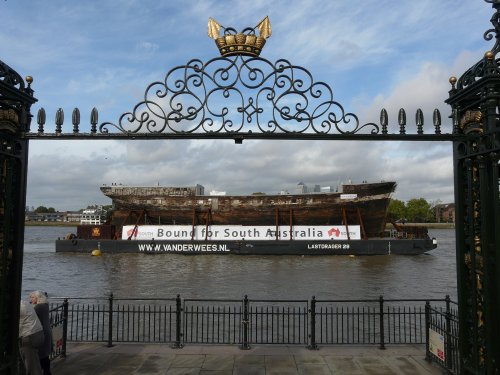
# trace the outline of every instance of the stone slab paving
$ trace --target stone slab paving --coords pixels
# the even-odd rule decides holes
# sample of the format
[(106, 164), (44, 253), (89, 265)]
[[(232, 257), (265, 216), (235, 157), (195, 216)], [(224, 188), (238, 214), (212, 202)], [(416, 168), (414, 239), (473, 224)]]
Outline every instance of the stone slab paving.
[(374, 346), (343, 346), (321, 347), (320, 350), (311, 351), (303, 347), (289, 346), (256, 346), (249, 350), (241, 350), (236, 346), (187, 346), (181, 349), (174, 349), (167, 345), (153, 344), (121, 344), (108, 348), (103, 344), (90, 343), (86, 344), (68, 344), (67, 357), (54, 360), (52, 364), (54, 375), (157, 375), (332, 375), (434, 375), (443, 374), (439, 367), (424, 361), (424, 345), (410, 345), (389, 347), (385, 350), (380, 350)]

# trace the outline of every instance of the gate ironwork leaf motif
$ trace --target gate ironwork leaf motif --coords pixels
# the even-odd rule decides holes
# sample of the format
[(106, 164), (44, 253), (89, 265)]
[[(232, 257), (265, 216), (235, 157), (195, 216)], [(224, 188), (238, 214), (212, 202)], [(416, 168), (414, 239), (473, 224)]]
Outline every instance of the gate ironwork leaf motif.
[[(265, 41), (271, 34), (270, 20), (266, 17), (254, 28), (247, 28), (238, 34), (233, 28), (225, 28), (213, 19), (209, 19), (208, 35), (216, 41), (222, 56), (204, 62), (196, 58), (183, 65), (175, 67), (167, 73), (164, 80), (151, 83), (145, 91), (144, 98), (132, 110), (121, 115), (118, 123), (104, 122), (99, 127), (100, 133), (108, 133), (112, 130), (124, 133), (172, 133), (176, 134), (203, 133), (228, 133), (232, 134), (267, 133), (272, 134), (295, 133), (328, 134), (354, 134), (363, 131), (378, 135), (379, 127), (374, 123), (360, 124), (357, 115), (345, 111), (341, 104), (334, 100), (332, 88), (325, 83), (316, 81), (308, 70), (283, 59), (272, 62), (258, 56)], [(224, 36), (219, 36), (220, 29), (224, 29)], [(261, 35), (254, 35), (257, 29)]]

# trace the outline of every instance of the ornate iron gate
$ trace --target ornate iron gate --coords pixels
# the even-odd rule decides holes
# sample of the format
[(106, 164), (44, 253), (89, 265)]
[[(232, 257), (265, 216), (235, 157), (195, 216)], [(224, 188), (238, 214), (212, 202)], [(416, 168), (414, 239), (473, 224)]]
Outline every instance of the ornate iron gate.
[(449, 80), (452, 85), (449, 98), (446, 102), (452, 106), (454, 133), (464, 133), (465, 139), (454, 141), (454, 160), (457, 248), (457, 262), (460, 332), (460, 350), (463, 374), (498, 374), (500, 370), (500, 342), (498, 338), (500, 333), (500, 220), (499, 191), (500, 127), (499, 117), (500, 97), (500, 76), (499, 61), (496, 56), (500, 50), (500, 4), (493, 0), (493, 6), (496, 11), (492, 18), (494, 28), (485, 33), (486, 40), (496, 36), (496, 43), (493, 49), (485, 53), (484, 58), (464, 73), (458, 80), (453, 77)]
[(19, 75), (5, 64), (0, 62), (0, 186), (2, 193), (0, 200), (1, 249), (0, 260), (0, 310), (1, 374), (15, 374), (17, 358), (17, 328), (21, 279), (28, 140), (51, 139), (233, 139), (237, 144), (249, 139), (453, 141), (454, 147), (455, 195), (457, 226), (457, 257), (460, 321), (460, 349), (463, 374), (498, 374), (500, 370), (500, 324), (498, 320), (500, 295), (500, 212), (499, 208), (500, 100), (500, 61), (495, 57), (500, 50), (500, 1), (486, 0), (495, 10), (492, 20), (494, 28), (485, 32), (485, 40), (496, 38), (496, 45), (479, 62), (458, 79), (450, 79), (452, 87), (448, 101), (453, 111), (453, 128), (451, 133), (441, 133), (441, 114), (436, 109), (433, 114), (433, 132), (424, 132), (424, 115), (419, 109), (415, 116), (415, 125), (408, 129), (405, 110), (399, 110), (396, 131), (390, 131), (387, 112), (382, 109), (379, 122), (361, 124), (355, 114), (347, 112), (334, 98), (332, 89), (325, 83), (315, 81), (310, 72), (285, 60), (271, 62), (258, 56), (266, 39), (270, 34), (270, 28), (265, 18), (256, 28), (248, 28), (239, 33), (229, 28), (219, 37), (221, 26), (212, 19), (209, 34), (215, 39), (222, 56), (204, 62), (195, 59), (169, 71), (164, 79), (149, 85), (142, 100), (129, 112), (123, 114), (116, 123), (106, 122), (99, 123), (97, 109), (92, 110), (89, 126), (81, 127), (79, 109), (73, 110), (70, 131), (64, 131), (64, 112), (57, 110), (55, 132), (45, 133), (46, 118), (44, 109), (38, 111), (36, 132), (30, 129), (30, 107), (35, 101), (29, 78), (26, 85)]
[(23, 79), (13, 70), (0, 61), (0, 211), (0, 361), (0, 374), (7, 374), (15, 373), (18, 356), (18, 337), (19, 299), (21, 291), (22, 276), (25, 208), (28, 146), (28, 140), (22, 136), (29, 127), (31, 118), (30, 107), (36, 100), (30, 87), (31, 79), (27, 79), (28, 85), (26, 86)]

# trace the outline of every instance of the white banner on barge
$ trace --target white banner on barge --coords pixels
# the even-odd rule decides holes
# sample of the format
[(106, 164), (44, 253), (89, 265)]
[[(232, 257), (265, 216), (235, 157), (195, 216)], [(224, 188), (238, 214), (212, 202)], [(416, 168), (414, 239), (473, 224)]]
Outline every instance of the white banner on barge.
[[(145, 225), (137, 226), (129, 225), (122, 228), (122, 239), (141, 240), (219, 240), (237, 241), (240, 240), (272, 240), (276, 239), (276, 226), (235, 226), (216, 225), (208, 226), (200, 225), (193, 227), (190, 225)], [(361, 239), (360, 226), (353, 225), (348, 227), (349, 231), (349, 237), (345, 226), (294, 226), (291, 230), (290, 226), (280, 226), (278, 235), (280, 240), (347, 240), (349, 239), (354, 240)]]

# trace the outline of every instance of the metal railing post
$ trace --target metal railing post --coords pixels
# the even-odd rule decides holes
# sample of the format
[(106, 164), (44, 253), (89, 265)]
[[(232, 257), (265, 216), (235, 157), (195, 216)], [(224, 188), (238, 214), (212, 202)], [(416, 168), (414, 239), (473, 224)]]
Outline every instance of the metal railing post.
[(172, 348), (177, 349), (181, 349), (183, 346), (182, 341), (181, 343), (182, 337), (182, 301), (180, 295), (178, 294), (176, 298), (176, 312), (175, 310), (176, 316), (176, 338)]
[(113, 345), (112, 341), (113, 325), (113, 293), (111, 292), (108, 299), (109, 303), (108, 306), (109, 310), (108, 329), (108, 340), (107, 347), (112, 347)]
[(310, 339), (310, 343), (308, 347), (308, 349), (313, 350), (317, 350), (319, 349), (316, 343), (316, 334), (315, 336), (316, 330), (316, 303), (315, 296), (313, 296), (311, 302), (311, 307), (309, 311), (310, 313), (310, 336), (309, 334)]
[(384, 323), (384, 303), (383, 296), (379, 296), (379, 319), (380, 339), (380, 344), (379, 349), (383, 350), (387, 349), (385, 348)]
[(68, 311), (69, 303), (67, 298), (65, 298), (63, 304), (63, 332), (61, 354), (59, 355), (63, 358), (66, 357), (66, 345), (67, 341), (68, 325)]
[(430, 319), (430, 302), (426, 300), (425, 307), (425, 333), (426, 341), (425, 346), (426, 344), (425, 357), (426, 361), (431, 362), (431, 358), (429, 350), (429, 339)]
[(451, 317), (450, 300), (450, 296), (446, 294), (445, 300), (446, 304), (445, 327), (445, 333), (446, 331), (445, 340), (445, 358), (446, 368), (450, 371), (453, 367), (452, 360), (451, 347), (452, 343), (451, 334)]
[(249, 302), (248, 297), (246, 294), (243, 301), (243, 318), (241, 322), (242, 328), (243, 341), (240, 347), (240, 349), (245, 350), (249, 350), (250, 346), (248, 341), (249, 319)]

